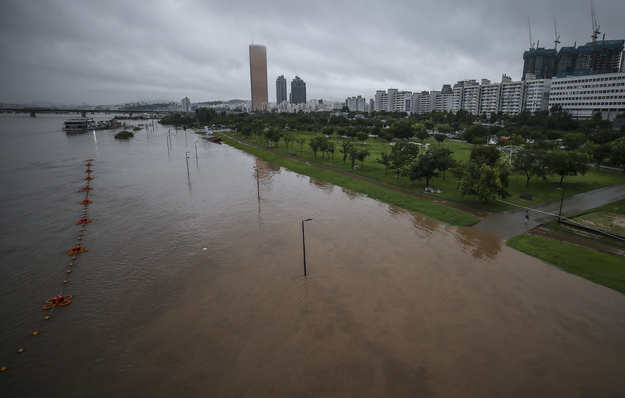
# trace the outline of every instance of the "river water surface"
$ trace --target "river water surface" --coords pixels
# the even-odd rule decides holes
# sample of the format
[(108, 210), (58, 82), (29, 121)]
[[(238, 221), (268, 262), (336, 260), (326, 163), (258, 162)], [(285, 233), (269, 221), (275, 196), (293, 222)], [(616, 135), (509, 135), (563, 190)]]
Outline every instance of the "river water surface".
[[(111, 130), (68, 135), (60, 130), (66, 115), (1, 115), (0, 120), (0, 176), (1, 253), (0, 284), (4, 297), (0, 318), (1, 355), (0, 394), (4, 397), (350, 397), (430, 397), (625, 396), (625, 296), (554, 268), (505, 246), (503, 240), (473, 229), (450, 227), (323, 182), (276, 167), (225, 145), (208, 143), (196, 135), (159, 126), (138, 132), (129, 142), (115, 141)], [(64, 251), (76, 245), (83, 211), (85, 162), (94, 158), (88, 217), (94, 220), (85, 226), (82, 244), (90, 250), (77, 256), (74, 267)], [(45, 312), (41, 305), (61, 292), (75, 296), (70, 305)], [(303, 276), (302, 219), (313, 218), (305, 224), (307, 276)]]

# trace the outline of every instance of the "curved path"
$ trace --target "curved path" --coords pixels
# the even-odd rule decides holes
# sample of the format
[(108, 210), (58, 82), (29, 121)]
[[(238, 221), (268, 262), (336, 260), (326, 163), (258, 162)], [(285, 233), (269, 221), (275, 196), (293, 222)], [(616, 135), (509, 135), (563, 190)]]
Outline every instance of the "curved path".
[[(537, 226), (553, 220), (558, 217), (561, 200), (545, 203), (528, 208), (530, 215), (530, 220), (525, 222), (525, 208), (495, 214), (483, 219), (472, 227), (474, 228), (507, 239), (526, 232)], [(617, 201), (625, 198), (625, 183), (624, 183), (574, 195), (569, 197), (565, 197), (562, 203), (562, 214), (575, 214)]]

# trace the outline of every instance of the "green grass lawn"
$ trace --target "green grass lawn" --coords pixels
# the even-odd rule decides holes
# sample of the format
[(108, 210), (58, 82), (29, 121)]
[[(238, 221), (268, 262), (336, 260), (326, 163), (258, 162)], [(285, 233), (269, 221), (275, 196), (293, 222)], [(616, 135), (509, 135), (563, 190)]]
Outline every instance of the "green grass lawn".
[(509, 246), (560, 268), (565, 271), (618, 291), (625, 294), (625, 258), (621, 256), (600, 252), (566, 243), (541, 237), (524, 234), (510, 239), (505, 243)]
[(610, 233), (616, 234), (621, 236), (625, 236), (625, 199), (602, 206), (589, 213), (573, 218), (573, 220), (589, 226), (603, 230)]
[[(559, 186), (559, 176), (552, 176), (546, 181), (534, 178), (530, 180), (529, 188), (526, 188), (526, 179), (524, 175), (512, 174), (509, 180), (509, 190), (512, 196), (504, 200), (512, 204), (494, 200), (486, 203), (471, 196), (462, 197), (457, 190), (457, 179), (448, 171), (445, 176), (430, 179), (430, 185), (436, 188), (443, 189), (444, 193), (436, 195), (445, 199), (462, 203), (472, 207), (491, 212), (499, 212), (509, 210), (521, 206), (533, 206), (545, 202), (560, 200), (563, 191), (557, 190)], [(299, 144), (295, 143), (287, 148), (283, 141), (278, 142), (272, 149), (286, 153), (295, 153), (304, 160), (324, 164), (342, 170), (361, 175), (422, 193), (426, 184), (425, 180), (410, 181), (408, 177), (396, 177), (392, 171), (386, 172), (384, 166), (376, 162), (382, 152), (390, 152), (390, 144), (380, 139), (367, 139), (364, 146), (372, 153), (365, 161), (361, 169), (353, 170), (350, 161), (343, 162), (343, 155), (338, 144), (333, 158), (326, 159), (319, 152), (316, 157), (306, 142), (301, 149)], [(585, 176), (565, 177), (563, 185), (565, 197), (584, 192), (620, 183), (625, 181), (625, 176), (619, 172), (593, 168), (587, 172)], [(473, 146), (464, 142), (446, 141), (440, 144), (434, 140), (427, 140), (423, 142), (435, 146), (440, 145), (452, 149), (455, 160), (468, 160)], [(299, 131), (296, 136), (309, 140), (319, 133)], [(527, 201), (519, 198), (522, 193), (532, 193), (532, 201)], [(333, 136), (329, 140), (340, 143), (343, 139)]]

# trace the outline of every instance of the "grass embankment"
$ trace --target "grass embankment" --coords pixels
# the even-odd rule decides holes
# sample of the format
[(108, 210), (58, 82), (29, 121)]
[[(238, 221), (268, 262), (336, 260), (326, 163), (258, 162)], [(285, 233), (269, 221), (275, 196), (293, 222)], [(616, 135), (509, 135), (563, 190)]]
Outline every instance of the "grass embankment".
[(508, 240), (506, 244), (510, 247), (542, 260), (566, 271), (625, 294), (625, 257), (600, 252), (570, 244), (527, 234), (523, 234)]
[(254, 155), (264, 160), (286, 168), (297, 173), (313, 177), (356, 192), (364, 194), (373, 199), (411, 211), (417, 212), (438, 221), (452, 225), (461, 226), (469, 226), (475, 224), (479, 219), (460, 210), (437, 204), (433, 202), (389, 189), (329, 170), (314, 166), (301, 161), (270, 152), (260, 148), (241, 143), (222, 134), (223, 142)]
[[(560, 176), (551, 176), (545, 181), (535, 177), (530, 180), (529, 187), (526, 187), (526, 176), (516, 173), (511, 174), (509, 180), (509, 191), (512, 195), (506, 199), (506, 203), (495, 200), (484, 202), (472, 196), (462, 197), (457, 189), (457, 179), (449, 170), (446, 175), (430, 179), (430, 185), (445, 192), (435, 195), (446, 200), (462, 203), (467, 206), (490, 212), (500, 212), (514, 209), (520, 206), (533, 206), (546, 202), (560, 200), (562, 191), (558, 191)], [(391, 170), (387, 170), (383, 165), (376, 162), (382, 153), (388, 153), (392, 150), (389, 143), (377, 138), (370, 138), (363, 144), (354, 140), (353, 145), (365, 147), (369, 151), (370, 155), (359, 170), (353, 170), (350, 160), (344, 162), (340, 144), (336, 144), (335, 154), (328, 159), (319, 152), (316, 157), (308, 144), (309, 140), (320, 133), (299, 131), (294, 133), (294, 137), (307, 139), (301, 147), (298, 143), (291, 144), (288, 149), (283, 141), (274, 144), (272, 150), (284, 153), (296, 153), (299, 158), (306, 161), (320, 163), (347, 172), (363, 176), (417, 192), (422, 192), (426, 184), (425, 180), (412, 181), (407, 177), (401, 175), (398, 179)], [(620, 183), (625, 182), (625, 174), (603, 169), (599, 170), (592, 168), (585, 175), (569, 176), (565, 177), (563, 185), (565, 197)], [(453, 157), (457, 160), (468, 160), (473, 146), (465, 142), (451, 141), (445, 141), (440, 144), (434, 140), (425, 140), (423, 144), (446, 147), (453, 151)], [(520, 199), (521, 193), (528, 193), (532, 195), (532, 201)], [(343, 138), (331, 137), (330, 141), (337, 143), (343, 142)]]
[(592, 212), (584, 214), (572, 219), (574, 220), (588, 226), (600, 229), (604, 231), (622, 236), (625, 236), (625, 199), (599, 207)]

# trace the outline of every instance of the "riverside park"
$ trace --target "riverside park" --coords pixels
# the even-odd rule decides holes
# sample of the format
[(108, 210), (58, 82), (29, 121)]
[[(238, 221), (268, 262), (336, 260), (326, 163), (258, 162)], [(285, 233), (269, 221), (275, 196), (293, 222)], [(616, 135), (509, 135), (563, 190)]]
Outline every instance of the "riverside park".
[[(195, 117), (180, 120), (180, 115), (164, 119), (160, 123), (201, 135), (209, 132), (223, 136), (223, 142), (290, 170), (363, 194), (376, 200), (416, 212), (443, 223), (456, 226), (471, 226), (505, 239), (507, 245), (569, 272), (625, 294), (625, 176), (623, 172), (624, 132), (611, 129), (611, 122), (597, 120), (582, 122), (573, 121), (565, 114), (558, 115), (563, 131), (541, 127), (536, 121), (541, 115), (532, 116), (526, 123), (535, 127), (505, 125), (480, 125), (439, 119), (436, 125), (431, 119), (393, 120), (393, 115), (378, 115), (368, 128), (361, 121), (349, 126), (349, 117), (329, 117), (327, 123), (311, 116), (300, 116), (250, 115), (222, 116), (198, 110)], [(212, 127), (198, 128), (208, 120), (213, 119)], [(557, 113), (547, 117), (551, 126)]]

